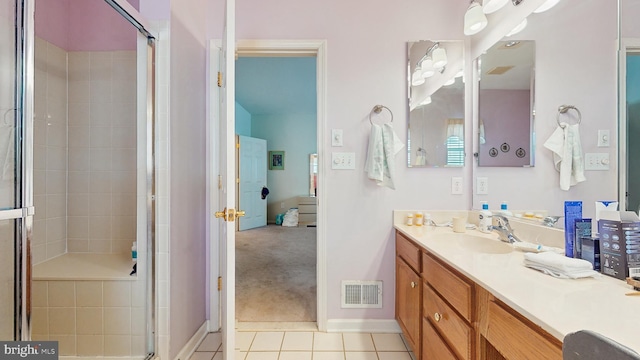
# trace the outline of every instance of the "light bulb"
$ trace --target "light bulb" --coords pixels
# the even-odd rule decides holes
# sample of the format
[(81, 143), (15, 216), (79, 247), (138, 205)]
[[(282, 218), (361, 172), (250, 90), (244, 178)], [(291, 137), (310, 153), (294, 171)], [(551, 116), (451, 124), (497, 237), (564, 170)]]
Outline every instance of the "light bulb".
[(483, 12), (486, 14), (490, 14), (500, 9), (505, 5), (507, 4), (509, 0), (484, 0), (483, 3)]
[(435, 71), (433, 67), (433, 63), (431, 59), (432, 58), (427, 58), (421, 63), (422, 72), (421, 76), (424, 78), (428, 78), (434, 75)]
[(446, 66), (447, 62), (447, 56), (446, 52), (444, 48), (436, 48), (432, 53), (433, 63), (433, 67), (437, 69), (441, 69), (442, 67)]
[(488, 21), (484, 13), (483, 14), (482, 8), (478, 3), (474, 1), (469, 7), (466, 12), (464, 16), (464, 35), (472, 35), (476, 34), (482, 30), (488, 25)]
[(420, 103), (420, 106), (422, 106), (430, 104), (432, 101), (430, 96), (426, 98)]
[(454, 78), (452, 78), (447, 81), (442, 85), (446, 86), (449, 86), (454, 84), (456, 80), (455, 76)]
[(413, 72), (412, 77), (412, 86), (417, 86), (421, 85), (425, 83), (425, 79), (422, 77), (421, 70), (422, 69), (418, 68)]

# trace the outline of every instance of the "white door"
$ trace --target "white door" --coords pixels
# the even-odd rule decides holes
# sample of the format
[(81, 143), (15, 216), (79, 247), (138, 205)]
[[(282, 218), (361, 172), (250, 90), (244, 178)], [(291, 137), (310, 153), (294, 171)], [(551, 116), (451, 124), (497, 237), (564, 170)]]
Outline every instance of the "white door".
[(220, 258), (221, 290), (221, 324), (224, 359), (231, 360), (235, 359), (235, 220), (236, 216), (235, 191), (235, 119), (234, 115), (235, 105), (235, 0), (226, 0), (225, 17), (225, 22), (220, 61), (221, 79), (218, 84), (222, 86), (219, 98), (220, 113), (219, 122), (219, 211), (216, 215), (219, 219)]
[(239, 135), (239, 207), (245, 211), (245, 216), (238, 219), (240, 231), (263, 226), (266, 226), (267, 200), (265, 196), (263, 199), (263, 188), (267, 188), (267, 144), (266, 140)]

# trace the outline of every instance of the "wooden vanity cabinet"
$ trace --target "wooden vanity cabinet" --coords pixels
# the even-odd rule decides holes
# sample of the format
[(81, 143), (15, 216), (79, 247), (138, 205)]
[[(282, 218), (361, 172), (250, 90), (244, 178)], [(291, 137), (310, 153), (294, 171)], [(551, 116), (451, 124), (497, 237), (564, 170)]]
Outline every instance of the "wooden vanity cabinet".
[(396, 318), (417, 360), (515, 360), (562, 359), (562, 343), (543, 329), (496, 298), (486, 290), (400, 233), (396, 231)]
[(420, 276), (421, 266), (420, 249), (402, 234), (398, 233), (396, 237), (396, 306), (395, 310), (396, 318), (405, 336), (405, 338), (415, 354), (420, 354), (421, 324), (421, 319), (422, 283)]

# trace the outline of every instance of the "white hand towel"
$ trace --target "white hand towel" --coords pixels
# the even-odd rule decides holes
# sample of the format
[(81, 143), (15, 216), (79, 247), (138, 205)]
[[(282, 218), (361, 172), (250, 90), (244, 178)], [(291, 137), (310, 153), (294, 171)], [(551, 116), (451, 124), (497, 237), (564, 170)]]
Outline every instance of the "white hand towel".
[(394, 180), (395, 176), (395, 162), (394, 157), (404, 146), (394, 131), (391, 123), (387, 123), (382, 126), (375, 124), (372, 125), (366, 162), (365, 163), (365, 172), (367, 172), (369, 179), (375, 180), (378, 186), (385, 186), (395, 190)]
[(560, 174), (560, 188), (565, 191), (579, 183), (585, 181), (583, 158), (578, 124), (572, 125), (562, 122), (558, 127), (544, 144), (544, 146), (553, 152), (554, 165), (556, 169)]
[(568, 258), (563, 255), (553, 252), (543, 252), (539, 253), (524, 253), (524, 266), (532, 268), (541, 271), (549, 275), (560, 278), (571, 278), (594, 277), (599, 273), (593, 270), (593, 265), (588, 261), (581, 259)]

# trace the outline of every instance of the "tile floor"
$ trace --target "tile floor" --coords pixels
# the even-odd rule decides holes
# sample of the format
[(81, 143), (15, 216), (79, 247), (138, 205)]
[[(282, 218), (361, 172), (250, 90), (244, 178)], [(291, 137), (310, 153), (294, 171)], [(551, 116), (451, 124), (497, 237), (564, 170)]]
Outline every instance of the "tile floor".
[[(236, 360), (412, 360), (413, 358), (402, 338), (399, 334), (359, 333), (327, 333), (307, 331), (238, 331), (236, 337), (236, 347), (240, 349), (236, 353)], [(198, 347), (195, 353), (191, 356), (190, 360), (222, 360), (221, 333), (210, 333)]]

